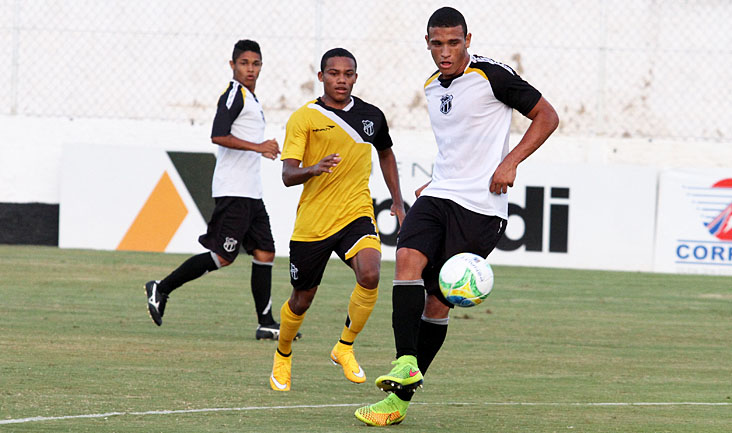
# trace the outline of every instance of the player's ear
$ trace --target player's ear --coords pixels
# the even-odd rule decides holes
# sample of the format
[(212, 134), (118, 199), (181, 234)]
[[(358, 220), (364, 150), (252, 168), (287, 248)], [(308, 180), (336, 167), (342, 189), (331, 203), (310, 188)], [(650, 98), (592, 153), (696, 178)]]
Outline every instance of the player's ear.
[(471, 38), (472, 34), (470, 33), (469, 32), (466, 36), (466, 41), (465, 45), (467, 49), (468, 48), (470, 47)]
[(427, 44), (427, 49), (430, 50), (429, 35), (428, 33), (426, 36), (425, 34), (425, 40)]
[(323, 82), (323, 72), (321, 71), (319, 71), (317, 75), (318, 76), (318, 80), (321, 82)]
[(229, 63), (232, 70), (233, 71), (235, 67), (235, 64), (233, 60), (229, 60)]
[(354, 73), (354, 82), (356, 82), (358, 77), (358, 73)]

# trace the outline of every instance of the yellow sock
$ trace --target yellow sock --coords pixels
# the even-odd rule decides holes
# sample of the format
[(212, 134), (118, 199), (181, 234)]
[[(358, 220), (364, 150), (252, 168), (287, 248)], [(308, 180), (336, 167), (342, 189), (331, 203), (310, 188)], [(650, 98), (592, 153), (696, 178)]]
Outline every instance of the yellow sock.
[(357, 283), (352, 293), (349, 304), (347, 326), (344, 326), (341, 336), (341, 340), (349, 343), (354, 341), (357, 335), (364, 327), (373, 309), (378, 297), (378, 287), (374, 289), (367, 289), (361, 286)]
[(280, 332), (278, 340), (278, 350), (283, 354), (287, 354), (291, 353), (292, 347), (292, 343), (305, 317), (305, 313), (301, 315), (297, 315), (290, 309), (288, 301), (285, 301), (280, 311)]

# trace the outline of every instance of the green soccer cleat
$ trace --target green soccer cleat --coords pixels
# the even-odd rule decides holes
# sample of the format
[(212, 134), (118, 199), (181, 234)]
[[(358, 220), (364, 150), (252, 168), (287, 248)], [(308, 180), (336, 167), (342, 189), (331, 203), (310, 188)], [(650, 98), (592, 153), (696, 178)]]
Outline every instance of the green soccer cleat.
[(409, 402), (401, 400), (394, 394), (389, 394), (385, 399), (374, 404), (357, 409), (354, 415), (359, 420), (371, 426), (385, 426), (398, 424), (402, 422), (405, 418)]
[(376, 379), (376, 386), (384, 391), (405, 390), (414, 390), (423, 384), (423, 376), (418, 367), (416, 357), (409, 355), (404, 355), (391, 363), (396, 366), (386, 375), (381, 376)]

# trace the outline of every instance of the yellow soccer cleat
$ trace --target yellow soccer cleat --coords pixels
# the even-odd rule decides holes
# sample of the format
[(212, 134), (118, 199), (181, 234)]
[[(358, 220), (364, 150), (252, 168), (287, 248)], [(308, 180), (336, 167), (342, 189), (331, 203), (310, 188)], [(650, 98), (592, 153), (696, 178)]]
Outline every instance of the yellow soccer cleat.
[(397, 390), (414, 390), (423, 385), (423, 377), (417, 365), (417, 361), (416, 357), (409, 355), (404, 355), (391, 363), (395, 365), (388, 375), (379, 376), (375, 382), (376, 386), (387, 392)]
[(374, 404), (357, 409), (354, 415), (361, 421), (371, 426), (385, 426), (399, 424), (404, 420), (409, 405), (409, 401), (403, 401), (392, 393), (383, 400)]
[(272, 373), (270, 379), (271, 388), (276, 391), (289, 391), (291, 384), (291, 372), (292, 354), (286, 357), (281, 355), (278, 350), (275, 353)]
[(366, 379), (365, 373), (356, 360), (353, 351), (353, 346), (344, 344), (338, 342), (331, 351), (330, 357), (332, 362), (336, 365), (340, 365), (342, 366), (345, 377), (352, 382), (357, 383), (364, 383)]

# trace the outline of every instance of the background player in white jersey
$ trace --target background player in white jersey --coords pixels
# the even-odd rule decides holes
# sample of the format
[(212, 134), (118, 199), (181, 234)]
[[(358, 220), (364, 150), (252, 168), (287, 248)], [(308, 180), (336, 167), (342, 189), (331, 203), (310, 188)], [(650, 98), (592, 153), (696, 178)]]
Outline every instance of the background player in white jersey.
[(279, 335), (279, 324), (274, 320), (271, 310), (271, 275), (275, 252), (269, 219), (262, 198), (262, 185), (260, 171), (260, 157), (275, 159), (279, 152), (278, 143), (273, 139), (264, 140), (265, 119), (262, 108), (254, 92), (262, 66), (261, 50), (257, 42), (249, 40), (240, 40), (235, 44), (230, 63), (234, 76), (220, 98), (212, 128), (211, 141), (219, 146), (212, 184), (212, 194), (215, 200), (215, 208), (207, 229), (207, 233), (199, 237), (199, 242), (210, 251), (191, 257), (161, 281), (150, 281), (145, 284), (149, 313), (153, 321), (160, 327), (169, 294), (182, 285), (207, 273), (229, 265), (235, 260), (241, 247), (253, 256), (252, 264), (251, 285), (259, 324), (255, 333), (256, 339), (277, 339)]
[[(543, 143), (558, 126), (558, 115), (536, 89), (523, 80), (508, 66), (490, 59), (468, 54), (471, 37), (462, 13), (446, 6), (435, 11), (428, 21), (426, 41), (438, 71), (424, 84), (429, 114), (438, 147), (431, 181), (416, 192), (418, 198), (406, 216), (397, 244), (392, 317), (397, 359), (391, 372), (376, 379), (377, 387), (393, 393), (380, 402), (356, 410), (356, 417), (367, 424), (383, 426), (402, 422), (415, 389), (423, 382), (423, 376), (445, 340), (451, 304), (442, 296), (438, 286), (438, 274), (442, 265), (452, 255), (462, 252), (471, 252), (486, 258), (504, 233), (508, 216), (507, 191), (516, 178), (517, 166)], [(508, 138), (513, 108), (533, 121), (519, 143), (509, 153)]]

